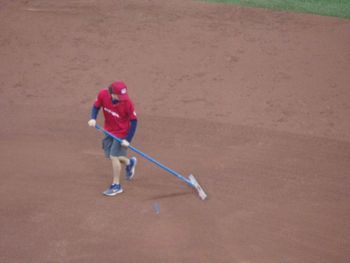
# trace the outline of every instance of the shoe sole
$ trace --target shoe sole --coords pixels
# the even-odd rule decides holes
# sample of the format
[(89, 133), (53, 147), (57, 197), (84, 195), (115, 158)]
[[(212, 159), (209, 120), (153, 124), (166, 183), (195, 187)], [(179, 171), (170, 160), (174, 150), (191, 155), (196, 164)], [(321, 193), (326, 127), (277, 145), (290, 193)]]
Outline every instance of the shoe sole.
[(133, 167), (131, 171), (131, 175), (132, 174), (130, 177), (126, 176), (127, 181), (128, 180), (130, 180), (134, 177), (135, 173), (135, 169), (137, 164), (137, 159), (135, 158), (134, 160), (135, 162)]
[(122, 188), (121, 190), (114, 192), (110, 193), (106, 192), (109, 190), (104, 191), (103, 194), (103, 195), (108, 196), (114, 196), (118, 194), (123, 193), (123, 192)]

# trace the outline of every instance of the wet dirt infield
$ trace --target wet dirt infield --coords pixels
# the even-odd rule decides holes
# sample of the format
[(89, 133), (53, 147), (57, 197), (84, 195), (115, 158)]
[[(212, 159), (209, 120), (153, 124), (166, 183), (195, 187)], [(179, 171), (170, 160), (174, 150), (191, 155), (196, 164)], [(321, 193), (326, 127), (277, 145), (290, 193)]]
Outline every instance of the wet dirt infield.
[[(0, 5), (0, 170), (0, 262), (148, 262), (313, 263), (350, 263), (350, 20), (182, 0), (172, 1), (151, 0), (111, 1), (78, 0), (46, 1), (42, 0), (22, 1), (1, 0)], [(111, 182), (111, 167), (101, 151), (102, 134), (87, 126), (92, 104), (98, 91), (117, 79), (125, 80), (138, 114), (138, 128), (132, 145), (186, 176), (193, 173), (209, 195), (208, 201), (201, 201), (192, 189), (179, 180), (140, 157), (134, 181), (121, 180), (125, 193), (112, 198), (105, 198), (101, 193)], [(97, 123), (103, 124), (101, 112)]]

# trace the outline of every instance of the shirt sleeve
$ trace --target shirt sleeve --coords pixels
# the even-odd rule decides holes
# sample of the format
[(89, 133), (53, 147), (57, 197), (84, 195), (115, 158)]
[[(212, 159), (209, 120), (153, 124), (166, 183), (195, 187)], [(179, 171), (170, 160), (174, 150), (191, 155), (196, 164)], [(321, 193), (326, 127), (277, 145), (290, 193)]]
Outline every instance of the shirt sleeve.
[(126, 137), (126, 140), (129, 142), (131, 142), (134, 136), (136, 130), (137, 124), (137, 120), (134, 120), (130, 121), (130, 127), (128, 133)]
[(100, 108), (98, 108), (94, 105), (92, 108), (91, 113), (91, 119), (95, 119), (96, 121), (97, 117), (97, 116), (99, 112)]
[(128, 108), (128, 113), (130, 121), (137, 120), (137, 116), (133, 103), (130, 101)]
[(100, 107), (101, 107), (103, 103), (102, 96), (102, 92), (101, 90), (98, 94), (93, 106), (98, 109), (100, 109)]

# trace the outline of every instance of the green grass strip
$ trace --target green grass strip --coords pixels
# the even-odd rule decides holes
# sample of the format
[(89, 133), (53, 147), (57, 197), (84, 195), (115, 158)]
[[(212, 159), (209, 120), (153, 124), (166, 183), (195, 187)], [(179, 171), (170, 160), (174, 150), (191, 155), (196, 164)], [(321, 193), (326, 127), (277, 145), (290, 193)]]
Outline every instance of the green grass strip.
[(207, 2), (227, 3), (236, 4), (246, 6), (265, 8), (276, 10), (284, 11), (305, 13), (309, 13), (327, 16), (341, 17), (342, 18), (350, 19), (350, 0), (203, 0)]

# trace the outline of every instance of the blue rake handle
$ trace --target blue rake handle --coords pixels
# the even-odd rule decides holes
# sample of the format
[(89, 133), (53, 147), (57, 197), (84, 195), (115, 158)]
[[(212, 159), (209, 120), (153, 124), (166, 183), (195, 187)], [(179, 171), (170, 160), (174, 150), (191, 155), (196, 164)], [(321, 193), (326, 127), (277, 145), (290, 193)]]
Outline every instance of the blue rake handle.
[[(190, 180), (178, 173), (162, 164), (153, 158), (134, 147), (130, 145), (129, 144), (128, 148), (137, 153), (149, 161), (155, 164), (166, 171), (170, 173), (189, 185), (190, 187), (195, 188), (197, 188), (195, 186)], [(103, 128), (96, 124), (95, 127), (98, 131), (99, 130), (115, 139), (116, 141), (121, 142), (123, 141), (109, 132), (103, 129)]]

